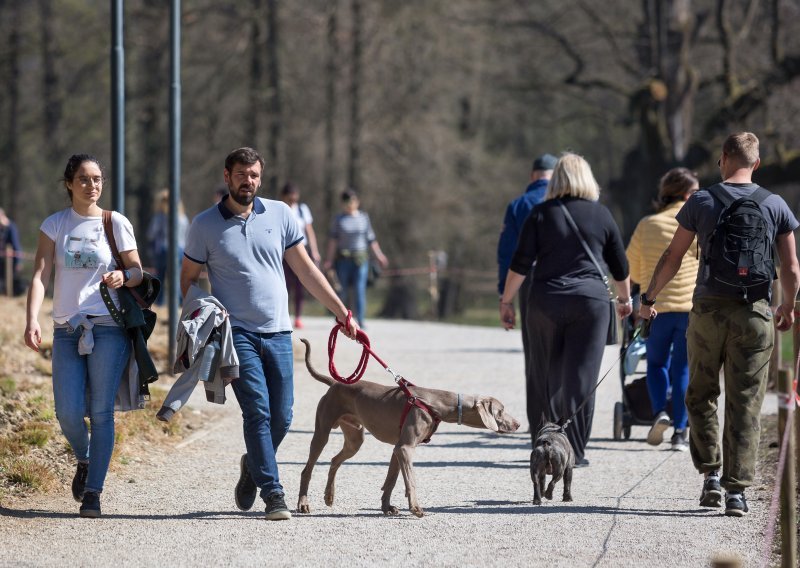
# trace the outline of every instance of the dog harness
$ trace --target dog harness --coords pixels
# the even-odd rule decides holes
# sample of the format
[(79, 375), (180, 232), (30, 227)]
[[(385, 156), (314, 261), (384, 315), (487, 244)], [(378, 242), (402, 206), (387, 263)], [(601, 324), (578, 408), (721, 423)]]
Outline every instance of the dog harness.
[[(370, 354), (388, 372), (392, 375), (399, 388), (405, 394), (407, 401), (402, 413), (399, 427), (401, 431), (411, 410), (415, 407), (427, 412), (433, 419), (433, 426), (428, 436), (421, 443), (428, 443), (440, 424), (441, 418), (421, 399), (413, 394), (410, 388), (413, 384), (394, 371), (371, 349), (369, 338), (363, 330), (358, 330), (355, 339), (362, 347), (362, 354), (354, 372), (347, 377), (343, 377), (338, 374), (334, 362), (334, 355), (337, 337), (339, 330), (350, 327), (352, 313), (349, 309), (344, 324), (336, 318), (336, 324), (331, 331), (328, 344), (329, 370), (332, 377), (337, 381), (344, 384), (353, 384), (363, 377)], [(458, 423), (460, 426), (462, 414), (461, 395), (458, 393)]]

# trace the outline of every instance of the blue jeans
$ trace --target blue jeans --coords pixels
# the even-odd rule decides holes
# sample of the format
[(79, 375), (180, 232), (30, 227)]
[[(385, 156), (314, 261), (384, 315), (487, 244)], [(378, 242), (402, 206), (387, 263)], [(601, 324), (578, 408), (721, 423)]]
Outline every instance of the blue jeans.
[(248, 464), (252, 479), (261, 490), (261, 498), (265, 499), (272, 494), (284, 492), (279, 480), (276, 451), (291, 426), (293, 398), (293, 355), (291, 332), (265, 333), (251, 332), (235, 326), (232, 331), (234, 346), (239, 359), (239, 378), (232, 381), (232, 388), (242, 410), (244, 438), (247, 451)]
[(649, 336), (646, 341), (647, 373), (647, 385), (654, 415), (666, 409), (668, 390), (672, 388), (672, 414), (674, 429), (679, 430), (685, 429), (688, 422), (685, 398), (689, 378), (686, 334), (688, 325), (689, 312), (668, 312), (659, 314), (652, 321)]
[(336, 261), (335, 266), (337, 277), (341, 285), (341, 298), (343, 302), (347, 303), (348, 291), (353, 288), (355, 297), (353, 299), (354, 313), (356, 320), (360, 326), (363, 326), (366, 303), (366, 291), (369, 267), (369, 263), (365, 260), (359, 264), (349, 258), (341, 258)]
[[(79, 355), (78, 344), (82, 328), (72, 331), (62, 328), (54, 329), (52, 365), (53, 371), (53, 385), (56, 414), (62, 431), (70, 444), (77, 459), (89, 463), (86, 491), (101, 492), (111, 459), (115, 440), (114, 423), (114, 402), (131, 350), (131, 342), (122, 328), (115, 326), (95, 326), (92, 330), (94, 341), (93, 352), (88, 355)], [(88, 413), (91, 426), (91, 437), (84, 418)]]

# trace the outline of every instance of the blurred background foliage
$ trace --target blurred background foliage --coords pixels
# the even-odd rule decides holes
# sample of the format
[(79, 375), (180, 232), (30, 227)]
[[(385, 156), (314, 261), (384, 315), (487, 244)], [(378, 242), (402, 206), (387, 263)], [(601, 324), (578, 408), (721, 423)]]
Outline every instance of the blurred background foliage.
[[(268, 160), (262, 195), (273, 198), (287, 180), (297, 184), (315, 216), (315, 226), (323, 244), (329, 220), (338, 209), (338, 194), (347, 186), (356, 187), (394, 268), (427, 267), (431, 249), (446, 252), (449, 270), (439, 312), (456, 312), (469, 302), (465, 291), (480, 280), (480, 294), (492, 296), (496, 245), (506, 203), (525, 189), (533, 157), (544, 152), (576, 151), (588, 158), (603, 189), (602, 200), (611, 208), (626, 238), (649, 208), (660, 176), (674, 164), (694, 168), (705, 182), (715, 181), (720, 142), (732, 131), (753, 130), (761, 139), (763, 164), (755, 180), (783, 195), (795, 210), (800, 196), (800, 130), (795, 126), (800, 104), (800, 0), (453, 0), (304, 0), (296, 3), (273, 0), (194, 0), (183, 3), (182, 55), (183, 135), (181, 196), (190, 217), (212, 204), (213, 191), (222, 183), (223, 158), (233, 148), (250, 144)], [(42, 218), (69, 203), (59, 181), (69, 154), (89, 151), (110, 167), (110, 6), (103, 0), (0, 0), (0, 204), (18, 224), (27, 250), (33, 250)], [(126, 211), (141, 241), (153, 209), (153, 197), (168, 181), (169, 3), (158, 0), (125, 1), (126, 140)], [(383, 316), (416, 317), (427, 276), (395, 274), (387, 280)], [(108, 187), (100, 205), (110, 206)]]

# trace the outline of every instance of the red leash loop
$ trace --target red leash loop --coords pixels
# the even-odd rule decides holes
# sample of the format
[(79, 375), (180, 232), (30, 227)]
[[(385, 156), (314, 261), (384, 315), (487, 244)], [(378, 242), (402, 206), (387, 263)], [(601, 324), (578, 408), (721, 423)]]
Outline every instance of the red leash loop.
[(344, 384), (352, 384), (361, 379), (366, 369), (370, 354), (389, 372), (394, 376), (398, 386), (406, 396), (407, 402), (402, 413), (399, 428), (402, 430), (408, 415), (415, 406), (431, 415), (434, 421), (430, 433), (421, 443), (428, 443), (438, 427), (441, 419), (429, 406), (413, 394), (409, 388), (414, 385), (390, 369), (386, 363), (371, 350), (368, 336), (361, 329), (357, 331), (355, 340), (363, 346), (361, 357), (353, 373), (347, 377), (343, 377), (338, 374), (334, 361), (334, 355), (337, 337), (339, 330), (345, 328), (349, 330), (352, 314), (349, 310), (344, 324), (336, 318), (336, 324), (331, 331), (328, 343), (329, 373), (334, 380)]
[(344, 328), (349, 329), (352, 317), (351, 311), (348, 311), (345, 322), (343, 323), (336, 319), (336, 324), (331, 331), (328, 343), (329, 372), (332, 377), (339, 382), (346, 384), (352, 384), (360, 380), (364, 373), (365, 373), (370, 353), (385, 367), (387, 366), (376, 356), (371, 352), (369, 338), (362, 330), (358, 330), (356, 336), (355, 340), (363, 346), (361, 357), (353, 373), (347, 377), (343, 377), (338, 374), (334, 361), (334, 355), (337, 337), (339, 330)]

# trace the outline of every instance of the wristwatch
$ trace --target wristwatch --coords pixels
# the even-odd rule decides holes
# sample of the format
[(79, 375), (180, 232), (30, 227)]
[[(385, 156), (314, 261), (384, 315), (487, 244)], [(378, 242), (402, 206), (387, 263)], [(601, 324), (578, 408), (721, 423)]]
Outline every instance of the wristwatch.
[(641, 293), (640, 298), (641, 304), (647, 306), (651, 306), (655, 305), (656, 301), (655, 299), (649, 299), (646, 295), (646, 293)]
[(131, 276), (129, 270), (125, 269), (123, 271), (122, 269), (123, 277), (123, 284), (127, 282), (130, 278)]

